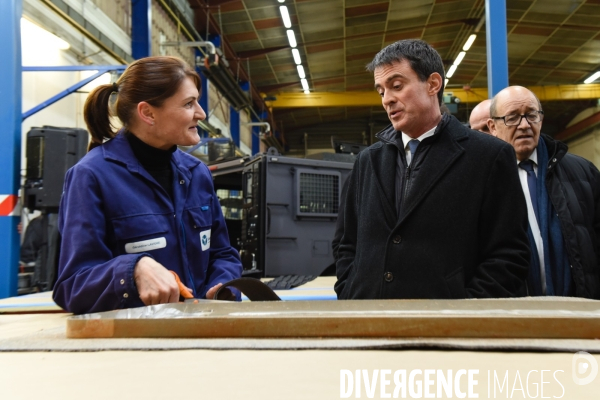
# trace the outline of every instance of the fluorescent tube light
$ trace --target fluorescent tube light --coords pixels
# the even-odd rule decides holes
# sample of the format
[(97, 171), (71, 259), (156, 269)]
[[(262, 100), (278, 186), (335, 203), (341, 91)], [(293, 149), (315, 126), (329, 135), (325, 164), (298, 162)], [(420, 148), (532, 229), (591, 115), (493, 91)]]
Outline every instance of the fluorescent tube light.
[(301, 79), (301, 83), (303, 88), (305, 92), (310, 90), (309, 89), (308, 83), (306, 79)]
[(297, 65), (297, 67), (298, 73), (300, 78), (303, 79), (306, 77), (304, 69), (302, 65)]
[(292, 48), (298, 47), (297, 46), (297, 44), (294, 32), (293, 30), (287, 30), (287, 34), (289, 43)]
[(445, 83), (444, 87), (446, 87), (449, 81), (449, 79), (445, 79)]
[(296, 64), (300, 64), (302, 63), (298, 48), (297, 50), (295, 47), (293, 50), (292, 48), (292, 53), (294, 60)]
[(460, 52), (456, 59), (455, 58), (454, 65), (457, 66), (462, 62), (462, 61), (466, 54), (466, 52), (462, 51), (464, 52)]
[(281, 6), (279, 7), (285, 28), (291, 28), (291, 21), (287, 6)]
[(593, 82), (597, 79), (600, 78), (600, 71), (598, 71), (592, 75), (585, 80), (584, 81), (585, 84), (588, 84)]
[(476, 34), (471, 34), (465, 43), (463, 47), (463, 51), (465, 51), (465, 52), (469, 50), (475, 40), (477, 36)]
[(446, 75), (448, 77), (446, 78), (451, 78), (453, 75), (457, 67), (457, 65), (453, 64), (455, 65), (452, 65)]

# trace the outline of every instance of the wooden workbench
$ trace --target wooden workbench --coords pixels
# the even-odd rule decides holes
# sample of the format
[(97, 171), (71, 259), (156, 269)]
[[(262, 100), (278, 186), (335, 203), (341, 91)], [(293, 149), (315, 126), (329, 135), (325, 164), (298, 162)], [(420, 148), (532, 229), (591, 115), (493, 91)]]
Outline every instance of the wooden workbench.
[[(544, 376), (544, 397), (570, 399), (597, 399), (600, 392), (600, 376), (588, 385), (576, 385), (572, 380), (573, 355), (578, 349), (594, 353), (593, 360), (600, 364), (600, 340), (548, 339), (390, 338), (362, 338), (330, 339), (308, 338), (262, 339), (256, 338), (182, 339), (66, 339), (66, 320), (71, 314), (5, 314), (0, 315), (0, 399), (95, 399), (120, 398), (143, 399), (235, 399), (340, 399), (342, 369), (354, 374), (357, 369), (365, 370), (370, 379), (375, 371), (390, 370), (393, 375), (386, 378), (392, 382), (385, 392), (394, 393), (393, 371), (440, 370), (477, 370), (475, 392), (481, 398), (494, 398), (494, 372), (501, 383), (506, 373), (507, 381), (502, 393), (496, 386), (496, 398), (507, 398), (506, 393), (517, 382), (512, 398), (531, 398), (541, 383), (541, 370), (547, 371)], [(528, 374), (530, 396), (519, 390), (516, 374), (525, 387)], [(373, 398), (381, 398), (381, 385), (379, 380)], [(368, 398), (364, 381), (361, 388), (361, 398)], [(466, 388), (467, 377), (463, 376), (461, 387)], [(354, 391), (350, 398), (357, 398)]]

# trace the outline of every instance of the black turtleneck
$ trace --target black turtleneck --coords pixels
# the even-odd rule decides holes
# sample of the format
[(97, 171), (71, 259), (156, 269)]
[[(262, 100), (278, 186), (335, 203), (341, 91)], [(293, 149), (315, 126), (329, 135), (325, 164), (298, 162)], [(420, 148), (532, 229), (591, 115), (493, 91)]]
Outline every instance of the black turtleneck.
[(135, 156), (140, 163), (148, 172), (163, 188), (169, 195), (172, 199), (173, 183), (173, 173), (170, 160), (173, 152), (178, 148), (174, 145), (171, 149), (163, 150), (150, 146), (142, 141), (129, 131), (126, 131), (125, 135), (130, 145)]

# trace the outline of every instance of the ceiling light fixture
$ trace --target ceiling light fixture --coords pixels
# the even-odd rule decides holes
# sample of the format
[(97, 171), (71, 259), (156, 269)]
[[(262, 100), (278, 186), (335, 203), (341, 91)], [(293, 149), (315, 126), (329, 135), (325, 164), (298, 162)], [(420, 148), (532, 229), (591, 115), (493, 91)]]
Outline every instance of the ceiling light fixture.
[(463, 47), (463, 51), (468, 51), (474, 42), (477, 36), (476, 34), (471, 34), (473, 35), (470, 35)]
[(280, 6), (279, 8), (285, 28), (291, 28), (291, 21), (287, 6)]
[(460, 52), (456, 59), (455, 58), (454, 64), (455, 66), (459, 66), (466, 54), (466, 52), (462, 51), (464, 52)]
[[(465, 43), (463, 47), (463, 51), (459, 53), (453, 64), (448, 71), (445, 78), (451, 78), (459, 65), (467, 54), (465, 53), (469, 50), (476, 39), (477, 35), (475, 34), (478, 32), (485, 21), (485, 16), (480, 19), (480, 20), (477, 26), (474, 31), (475, 33), (470, 35)], [(445, 79), (445, 86), (447, 86), (449, 79)]]
[[(297, 65), (298, 74), (301, 80), (301, 84), (305, 94), (309, 94), (310, 92), (308, 83), (300, 54), (297, 48), (297, 42), (294, 31), (292, 29), (288, 29), (292, 27), (291, 20), (287, 6), (280, 6), (279, 8), (285, 28), (287, 28), (286, 32), (290, 46), (292, 49), (292, 54), (294, 61)], [(279, 0), (280, 3), (282, 3), (286, 0)]]
[(454, 63), (450, 68), (446, 75), (448, 77), (446, 78), (451, 78), (453, 75), (457, 67), (456, 63), (455, 65)]
[(301, 83), (303, 88), (306, 94), (306, 91), (309, 91), (309, 88), (308, 83), (306, 79), (301, 79)]
[(599, 78), (600, 78), (600, 71), (598, 71), (592, 75), (585, 80), (584, 81), (585, 84), (589, 84), (593, 82)]
[(293, 30), (287, 30), (287, 34), (289, 43), (292, 48), (293, 48), (297, 47), (297, 43), (294, 32)]
[(284, 0), (278, 0), (280, 4), (281, 3), (284, 3), (286, 1)]
[(303, 66), (301, 65), (297, 65), (297, 68), (299, 76), (302, 79), (306, 78), (305, 72)]
[(298, 48), (297, 50), (295, 47), (293, 50), (292, 48), (292, 53), (294, 60), (296, 64), (300, 64), (302, 63)]

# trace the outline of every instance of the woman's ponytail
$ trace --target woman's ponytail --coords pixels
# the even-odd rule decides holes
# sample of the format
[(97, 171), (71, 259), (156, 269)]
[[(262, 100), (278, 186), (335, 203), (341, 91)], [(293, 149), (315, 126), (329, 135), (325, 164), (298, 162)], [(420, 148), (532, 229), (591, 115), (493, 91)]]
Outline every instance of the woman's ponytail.
[(118, 91), (118, 87), (116, 83), (111, 84), (100, 85), (89, 94), (84, 105), (84, 117), (88, 130), (91, 135), (91, 141), (88, 147), (88, 151), (102, 144), (107, 139), (111, 139), (116, 135), (110, 122), (111, 113), (110, 110), (110, 98), (112, 93)]

